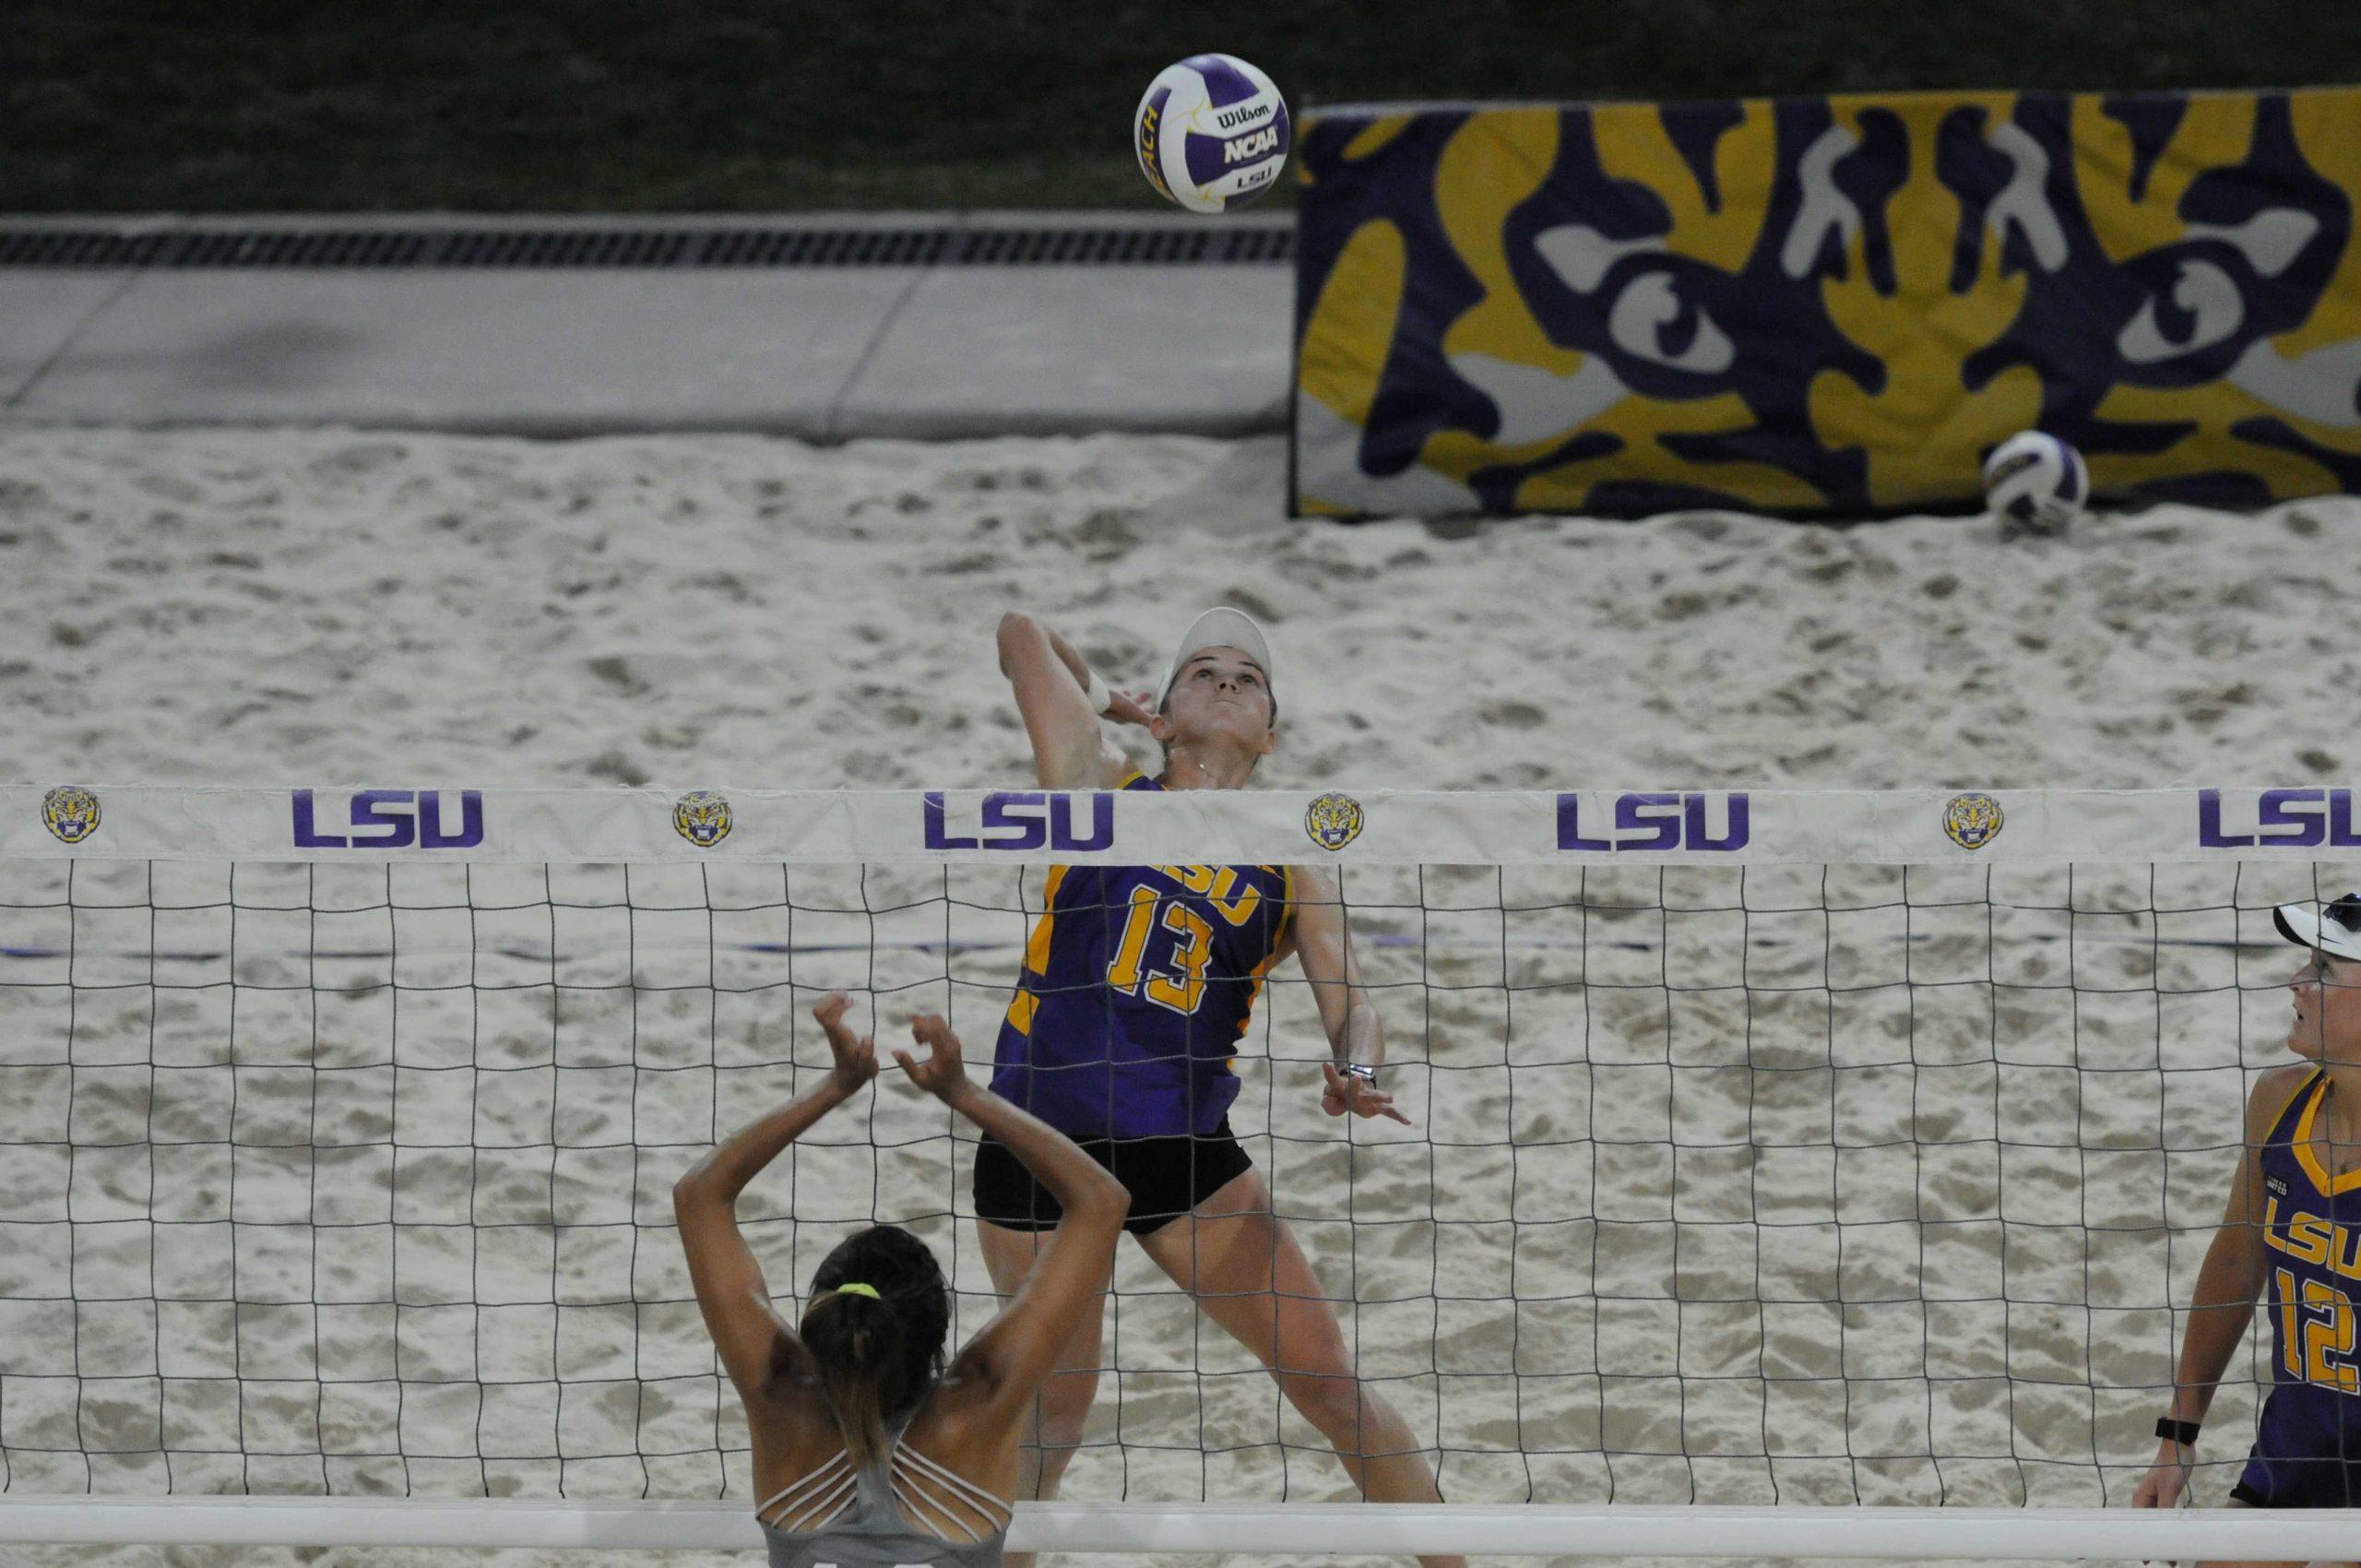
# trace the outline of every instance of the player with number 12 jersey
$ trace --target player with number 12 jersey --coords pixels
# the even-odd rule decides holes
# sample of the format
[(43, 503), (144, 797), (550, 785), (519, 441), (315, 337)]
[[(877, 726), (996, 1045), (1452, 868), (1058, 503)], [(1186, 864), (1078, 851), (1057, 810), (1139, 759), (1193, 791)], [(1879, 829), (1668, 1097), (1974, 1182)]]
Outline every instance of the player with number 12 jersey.
[(2186, 1489), (2202, 1421), (2260, 1297), (2266, 1306), (2272, 1336), (2272, 1385), (2262, 1407), (2252, 1450), (2230, 1497), (2235, 1503), (2259, 1507), (2361, 1507), (2361, 895), (2348, 894), (2326, 904), (2290, 903), (2273, 911), (2281, 934), (2308, 950), (2290, 986), (2295, 1009), (2287, 1045), (2304, 1060), (2260, 1073), (2248, 1101), (2243, 1149), (2234, 1174), (2225, 1221), (2210, 1245), (2195, 1285), (2173, 1397), (2158, 1425), (2159, 1454), (2133, 1494), (2136, 1506), (2170, 1507)]

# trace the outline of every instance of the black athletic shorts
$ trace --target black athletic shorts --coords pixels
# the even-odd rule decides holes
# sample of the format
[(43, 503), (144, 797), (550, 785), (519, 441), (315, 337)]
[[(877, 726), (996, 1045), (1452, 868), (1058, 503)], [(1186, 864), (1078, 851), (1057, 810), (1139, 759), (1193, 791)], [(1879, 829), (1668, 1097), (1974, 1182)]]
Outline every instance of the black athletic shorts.
[(2335, 1457), (2264, 1463), (2259, 1456), (2252, 1460), (2230, 1493), (2234, 1502), (2254, 1508), (2342, 1508), (2361, 1506), (2361, 1466)]
[[(1149, 1234), (1184, 1215), (1252, 1166), (1225, 1119), (1213, 1134), (1118, 1140), (1076, 1139), (1077, 1146), (1122, 1182), (1132, 1197), (1124, 1229), (1136, 1236)], [(978, 1217), (1013, 1230), (1041, 1231), (1053, 1229), (1062, 1216), (1062, 1205), (1004, 1145), (988, 1135), (979, 1144), (975, 1163), (973, 1194)]]

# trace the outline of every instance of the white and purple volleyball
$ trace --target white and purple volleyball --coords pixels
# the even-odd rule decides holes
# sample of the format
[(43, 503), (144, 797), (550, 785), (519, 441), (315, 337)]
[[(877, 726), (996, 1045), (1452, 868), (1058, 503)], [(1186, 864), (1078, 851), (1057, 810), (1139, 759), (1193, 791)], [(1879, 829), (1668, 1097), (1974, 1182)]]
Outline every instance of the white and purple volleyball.
[(1275, 184), (1285, 164), (1291, 142), (1289, 116), (1283, 98), (1269, 77), (1246, 61), (1223, 53), (1202, 53), (1168, 67), (1153, 79), (1135, 112), (1135, 145), (1143, 172), (1160, 195), (1194, 213), (1214, 214), (1249, 202)]
[(2026, 431), (2011, 437), (1993, 449), (1983, 466), (1983, 482), (1988, 506), (2007, 530), (2048, 535), (2062, 533), (2084, 510), (2091, 492), (2087, 469), (2082, 455), (2070, 445), (2041, 431)]

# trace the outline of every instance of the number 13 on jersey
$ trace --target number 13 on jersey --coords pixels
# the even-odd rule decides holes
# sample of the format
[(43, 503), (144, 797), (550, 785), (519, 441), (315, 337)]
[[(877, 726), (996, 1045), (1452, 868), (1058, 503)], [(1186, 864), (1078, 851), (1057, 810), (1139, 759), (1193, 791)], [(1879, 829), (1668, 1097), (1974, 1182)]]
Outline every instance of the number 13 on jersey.
[[(1184, 1016), (1193, 1014), (1202, 1003), (1214, 937), (1213, 926), (1187, 904), (1163, 897), (1154, 888), (1137, 885), (1131, 890), (1127, 921), (1105, 978), (1110, 987)], [(1156, 873), (1204, 897), (1228, 923), (1243, 927), (1262, 901), (1262, 892), (1250, 883), (1240, 892), (1236, 872), (1230, 867), (1159, 866)], [(1146, 968), (1150, 937), (1160, 927), (1173, 937), (1169, 956), (1158, 967)]]
[[(1131, 890), (1129, 914), (1114, 956), (1106, 972), (1106, 983), (1121, 992), (1142, 995), (1147, 1001), (1184, 1016), (1194, 1013), (1204, 997), (1205, 970), (1212, 950), (1213, 928), (1184, 903), (1161, 899), (1155, 889), (1139, 885)], [(1147, 970), (1143, 990), (1143, 967), (1150, 936), (1159, 925), (1175, 936), (1169, 967)]]

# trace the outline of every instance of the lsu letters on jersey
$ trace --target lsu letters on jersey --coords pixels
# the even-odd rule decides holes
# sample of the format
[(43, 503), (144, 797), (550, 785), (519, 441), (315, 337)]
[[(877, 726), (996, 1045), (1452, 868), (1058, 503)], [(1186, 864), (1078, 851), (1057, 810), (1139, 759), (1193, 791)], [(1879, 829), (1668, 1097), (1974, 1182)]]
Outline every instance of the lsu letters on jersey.
[[(1260, 866), (1056, 866), (1046, 878), (1046, 909), (1028, 941), (1020, 983), (997, 1039), (991, 1089), (1076, 1139), (1208, 1134), (1220, 1125), (1240, 1086), (1230, 1064), (1256, 997), (1287, 934), (1291, 887), (1284, 867)], [(1160, 791), (1161, 783), (1134, 772), (1121, 788)]]

